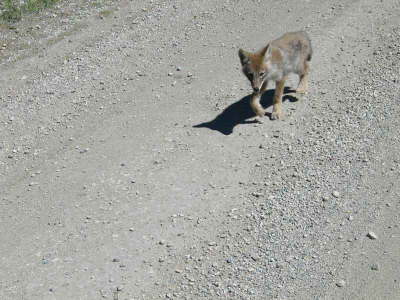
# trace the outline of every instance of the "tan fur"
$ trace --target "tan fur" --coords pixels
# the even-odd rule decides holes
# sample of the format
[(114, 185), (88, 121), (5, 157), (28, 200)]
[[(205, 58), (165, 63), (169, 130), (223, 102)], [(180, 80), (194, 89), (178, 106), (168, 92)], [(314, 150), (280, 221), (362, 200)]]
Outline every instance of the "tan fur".
[(242, 66), (242, 71), (249, 80), (253, 89), (253, 94), (250, 103), (253, 110), (258, 117), (265, 116), (265, 111), (259, 102), (262, 94), (267, 88), (268, 80), (275, 81), (276, 85), (275, 93), (273, 101), (273, 111), (270, 119), (280, 119), (283, 117), (281, 106), (285, 82), (289, 74), (294, 73), (299, 75), (299, 82), (296, 93), (306, 93), (308, 88), (308, 76), (310, 67), (309, 62), (311, 60), (312, 52), (311, 43), (308, 36), (304, 31), (287, 33), (273, 41), (258, 51), (253, 53), (239, 49), (239, 55)]

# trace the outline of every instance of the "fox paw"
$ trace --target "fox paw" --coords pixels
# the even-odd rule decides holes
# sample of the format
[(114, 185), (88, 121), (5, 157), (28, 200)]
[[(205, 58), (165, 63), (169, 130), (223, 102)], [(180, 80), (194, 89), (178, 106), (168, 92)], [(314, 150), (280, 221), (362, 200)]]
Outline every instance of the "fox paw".
[(257, 118), (261, 118), (264, 117), (266, 112), (264, 112), (266, 111), (262, 109), (258, 109), (255, 113)]
[(273, 111), (275, 112), (272, 112), (271, 116), (271, 120), (275, 120), (282, 119), (283, 117), (283, 116), (282, 112), (278, 111)]
[(258, 124), (263, 124), (264, 123), (262, 119), (260, 118), (262, 117), (257, 116), (254, 118), (254, 122)]

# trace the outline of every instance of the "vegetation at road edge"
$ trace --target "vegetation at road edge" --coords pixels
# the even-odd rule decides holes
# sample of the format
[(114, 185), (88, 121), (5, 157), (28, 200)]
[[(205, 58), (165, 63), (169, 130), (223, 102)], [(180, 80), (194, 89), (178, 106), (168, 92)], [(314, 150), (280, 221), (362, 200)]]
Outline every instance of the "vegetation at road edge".
[(37, 12), (45, 8), (50, 7), (60, 0), (28, 0), (21, 4), (17, 4), (17, 1), (13, 0), (4, 0), (3, 6), (3, 10), (0, 16), (0, 19), (9, 22), (15, 22), (20, 20), (24, 14)]

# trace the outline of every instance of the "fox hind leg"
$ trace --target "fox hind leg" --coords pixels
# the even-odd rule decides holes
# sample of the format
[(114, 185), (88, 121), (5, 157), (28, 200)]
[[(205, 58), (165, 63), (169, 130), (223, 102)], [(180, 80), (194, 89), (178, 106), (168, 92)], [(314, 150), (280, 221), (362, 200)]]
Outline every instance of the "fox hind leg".
[(308, 76), (310, 67), (308, 61), (305, 61), (304, 64), (303, 72), (299, 74), (299, 82), (298, 86), (296, 90), (296, 93), (302, 94), (306, 94), (308, 90)]

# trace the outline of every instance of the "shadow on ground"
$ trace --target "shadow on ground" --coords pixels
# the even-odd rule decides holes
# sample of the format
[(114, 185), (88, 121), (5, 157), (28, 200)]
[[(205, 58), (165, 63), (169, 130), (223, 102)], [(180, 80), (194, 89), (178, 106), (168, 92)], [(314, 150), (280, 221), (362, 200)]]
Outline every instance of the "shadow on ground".
[[(251, 95), (249, 95), (234, 103), (229, 106), (221, 113), (212, 120), (208, 122), (201, 123), (193, 126), (195, 128), (207, 128), (212, 130), (216, 130), (225, 135), (230, 135), (233, 131), (234, 127), (240, 124), (250, 124), (258, 122), (256, 120), (247, 120), (256, 116), (255, 115), (250, 106), (250, 101)], [(272, 106), (274, 92), (275, 91), (271, 89), (266, 91), (262, 96), (261, 101), (262, 106), (265, 108)], [(294, 92), (291, 88), (286, 87), (284, 92), (283, 101), (289, 100), (291, 102), (296, 102), (298, 99), (292, 95), (287, 95)], [(267, 113), (267, 116), (270, 117), (270, 113)]]

